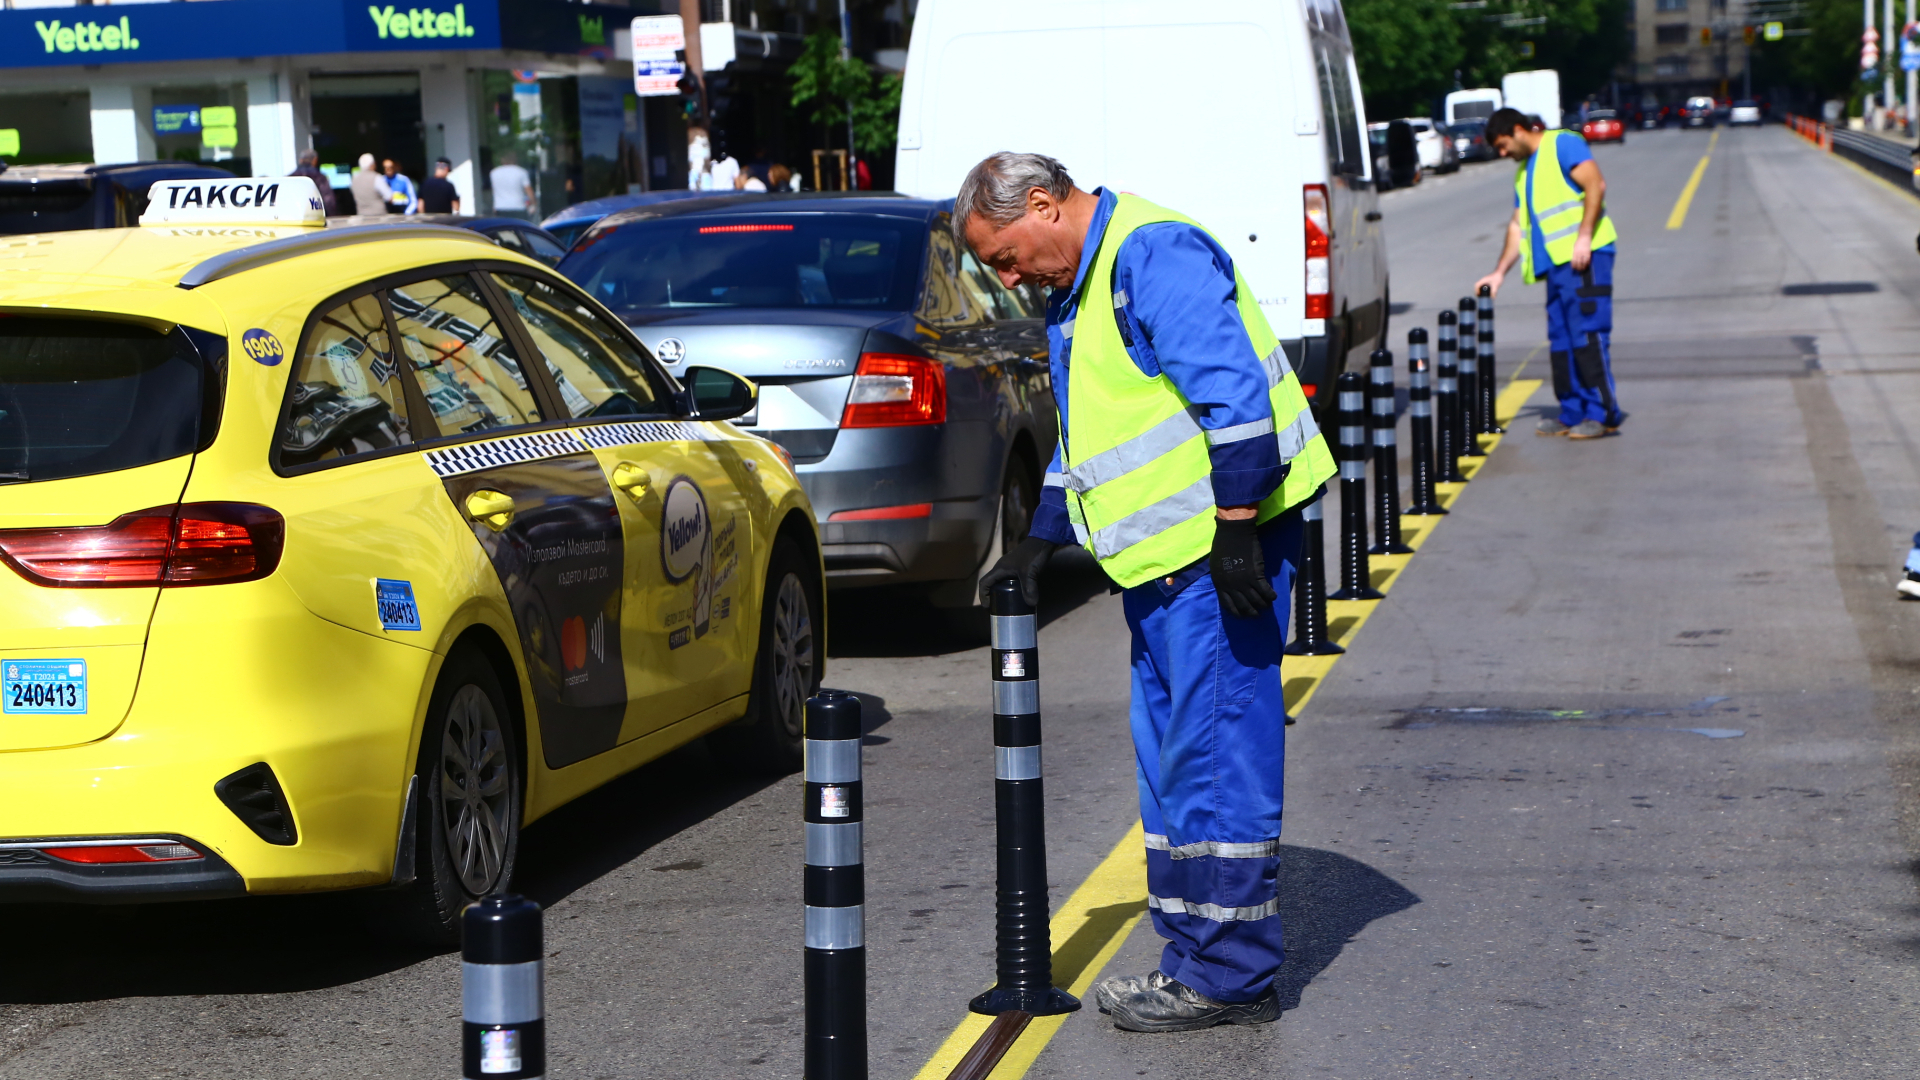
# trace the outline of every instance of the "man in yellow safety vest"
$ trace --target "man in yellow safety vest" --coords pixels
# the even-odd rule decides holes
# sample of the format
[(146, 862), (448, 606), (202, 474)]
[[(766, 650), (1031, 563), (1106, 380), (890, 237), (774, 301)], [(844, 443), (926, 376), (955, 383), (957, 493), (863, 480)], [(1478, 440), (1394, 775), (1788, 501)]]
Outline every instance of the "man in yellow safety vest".
[(1584, 138), (1567, 130), (1542, 131), (1529, 116), (1505, 107), (1489, 117), (1485, 137), (1501, 154), (1519, 163), (1515, 186), (1515, 209), (1496, 268), (1476, 283), (1497, 292), (1514, 262), (1521, 262), (1526, 283), (1545, 278), (1551, 370), (1560, 413), (1538, 421), (1537, 434), (1589, 439), (1615, 434), (1626, 415), (1618, 407), (1610, 364), (1611, 308), (1616, 232), (1604, 205), (1606, 182)]
[(1106, 978), (1095, 987), (1100, 1009), (1130, 1031), (1174, 1031), (1271, 1021), (1279, 1014), (1272, 983), (1282, 958), (1277, 889), (1286, 719), (1280, 665), (1304, 504), (1316, 496), (1335, 466), (1285, 354), (1225, 249), (1197, 223), (1136, 196), (1078, 189), (1060, 162), (1042, 155), (1000, 153), (977, 164), (963, 183), (953, 211), (953, 232), (1010, 287), (1033, 283), (1052, 288), (1046, 321), (1061, 437), (1029, 534), (981, 578), (983, 591), (1011, 578), (1036, 602), (1039, 570), (1058, 546), (1085, 547), (1121, 589), (1132, 638), (1132, 728), (1147, 852), (1149, 902), (1156, 928), (1167, 942), (1157, 971)]

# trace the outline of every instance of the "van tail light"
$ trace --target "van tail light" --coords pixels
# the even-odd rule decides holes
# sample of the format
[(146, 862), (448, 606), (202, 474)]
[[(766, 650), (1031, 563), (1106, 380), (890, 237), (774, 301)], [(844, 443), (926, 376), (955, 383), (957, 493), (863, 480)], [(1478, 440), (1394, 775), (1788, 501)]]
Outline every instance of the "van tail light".
[(862, 353), (858, 364), (840, 426), (844, 428), (867, 428), (939, 424), (946, 421), (947, 401), (944, 366), (940, 361), (916, 356), (881, 353)]
[(1332, 317), (1333, 309), (1330, 268), (1330, 238), (1331, 234), (1330, 205), (1326, 184), (1306, 184), (1304, 188), (1305, 222), (1305, 319), (1326, 319)]
[(269, 508), (250, 504), (213, 502), (163, 506), (126, 514), (103, 526), (0, 530), (0, 560), (35, 584), (56, 587), (127, 587), (184, 586), (248, 581), (266, 577), (276, 569), (283, 549), (285, 528), (282, 516)]

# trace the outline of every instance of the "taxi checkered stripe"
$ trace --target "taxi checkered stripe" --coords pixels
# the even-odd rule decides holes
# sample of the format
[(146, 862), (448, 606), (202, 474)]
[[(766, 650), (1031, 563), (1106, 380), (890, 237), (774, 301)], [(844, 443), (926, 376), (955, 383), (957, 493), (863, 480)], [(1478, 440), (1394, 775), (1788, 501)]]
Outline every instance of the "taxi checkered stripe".
[(490, 468), (578, 453), (584, 449), (572, 431), (539, 432), (427, 451), (424, 456), (428, 464), (439, 477), (446, 478)]
[(606, 449), (627, 445), (677, 441), (706, 441), (705, 431), (697, 424), (677, 421), (661, 422), (630, 422), (599, 425), (575, 429), (582, 441), (595, 448)]

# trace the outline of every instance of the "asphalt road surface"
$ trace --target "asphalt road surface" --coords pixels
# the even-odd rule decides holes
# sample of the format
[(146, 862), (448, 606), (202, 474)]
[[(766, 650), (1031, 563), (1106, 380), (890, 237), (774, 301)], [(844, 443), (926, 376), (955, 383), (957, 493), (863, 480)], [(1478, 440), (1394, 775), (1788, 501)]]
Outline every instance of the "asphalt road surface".
[[(1906, 344), (1920, 328), (1920, 202), (1775, 128), (1722, 132), (1679, 229), (1668, 216), (1713, 136), (1699, 132), (1640, 133), (1597, 152), (1621, 236), (1613, 355), (1627, 422), (1620, 437), (1578, 444), (1529, 434), (1542, 389), (1336, 663), (1292, 729), (1282, 913), (1290, 936), (1279, 1023), (1185, 1035), (1124, 1034), (1089, 1009), (1062, 1024), (1025, 1073), (1033, 1078), (1694, 1078), (1911, 1077), (1920, 1045), (1920, 866), (1919, 607), (1899, 604), (1891, 587), (1920, 512), (1920, 362)], [(801, 1035), (799, 782), (736, 779), (690, 747), (530, 828), (518, 887), (548, 906), (547, 1006), (554, 1078), (798, 1077)], [(445, 1077), (458, 1071), (458, 956), (400, 952), (371, 937), (337, 897), (127, 909), (12, 908), (0, 968), (0, 1077)], [(982, 623), (878, 595), (836, 601), (828, 683), (866, 694), (868, 925), (874, 1077), (914, 1078), (992, 975), (992, 758)], [(1063, 902), (1136, 821), (1126, 728), (1126, 637), (1118, 605), (1084, 564), (1065, 558), (1049, 573), (1042, 635), (1051, 874)], [(1386, 196), (1397, 340), (1461, 296), (1493, 259), (1510, 204), (1511, 166), (1495, 162)], [(1540, 290), (1510, 281), (1499, 306), (1501, 376), (1547, 377)], [(1157, 941), (1143, 921), (1105, 970), (1152, 968)]]

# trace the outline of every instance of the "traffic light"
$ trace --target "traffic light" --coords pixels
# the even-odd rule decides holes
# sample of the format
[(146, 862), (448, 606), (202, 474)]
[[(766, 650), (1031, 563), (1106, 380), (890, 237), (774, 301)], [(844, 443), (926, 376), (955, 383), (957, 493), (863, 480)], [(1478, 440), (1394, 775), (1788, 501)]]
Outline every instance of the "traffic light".
[(1746, 46), (1753, 46), (1755, 39), (1754, 26), (1748, 25), (1743, 27), (1743, 41)]
[(1712, 30), (1708, 27), (1702, 27), (1700, 30), (1700, 45), (1710, 45), (1712, 41)]

